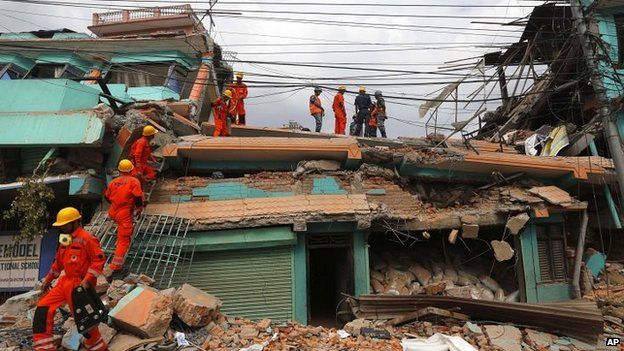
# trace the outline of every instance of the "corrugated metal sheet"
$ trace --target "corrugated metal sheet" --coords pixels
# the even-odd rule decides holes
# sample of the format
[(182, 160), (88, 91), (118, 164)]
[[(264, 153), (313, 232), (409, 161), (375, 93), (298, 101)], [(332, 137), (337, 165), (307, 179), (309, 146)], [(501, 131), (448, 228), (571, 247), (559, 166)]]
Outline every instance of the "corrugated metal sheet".
[(254, 320), (269, 318), (276, 321), (284, 321), (291, 320), (293, 315), (292, 294), (293, 279), (292, 272), (292, 257), (293, 253), (291, 247), (196, 253), (187, 280), (176, 282), (176, 285), (186, 282), (218, 297), (223, 301), (222, 311), (228, 315), (239, 316)]

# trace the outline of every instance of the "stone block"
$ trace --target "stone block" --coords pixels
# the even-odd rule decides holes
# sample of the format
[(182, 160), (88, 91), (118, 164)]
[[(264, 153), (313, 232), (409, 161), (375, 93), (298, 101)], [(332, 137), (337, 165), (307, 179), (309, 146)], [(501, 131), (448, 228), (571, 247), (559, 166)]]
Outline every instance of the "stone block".
[(525, 341), (528, 345), (539, 348), (537, 349), (547, 348), (559, 338), (556, 336), (548, 333), (540, 332), (528, 328), (524, 330), (526, 334)]
[(521, 331), (517, 328), (512, 326), (506, 325), (484, 325), (485, 332), (489, 339), (492, 345), (498, 347), (503, 350), (508, 351), (522, 351), (522, 335)]
[(173, 302), (171, 296), (160, 294), (157, 290), (143, 286), (138, 286), (120, 300), (114, 308), (109, 312), (109, 316), (118, 329), (128, 332), (143, 338), (161, 337), (167, 330), (173, 316)]
[(244, 339), (252, 339), (258, 336), (258, 331), (254, 325), (245, 325), (241, 327), (241, 328), (239, 336)]
[(177, 316), (186, 324), (192, 327), (200, 327), (205, 326), (216, 317), (219, 313), (222, 302), (216, 297), (192, 286), (188, 284), (183, 284), (176, 292), (174, 296), (174, 310)]
[(0, 305), (0, 316), (5, 314), (15, 316), (22, 316), (26, 314), (29, 310), (33, 308), (36, 304), (41, 295), (41, 290), (34, 290), (18, 295), (12, 297), (6, 300), (4, 304)]
[(472, 334), (477, 335), (482, 335), (483, 333), (482, 329), (477, 324), (470, 322), (466, 322), (464, 326), (467, 330), (469, 332)]
[(512, 235), (517, 235), (524, 227), (530, 218), (528, 214), (526, 213), (522, 213), (517, 215), (510, 218), (509, 219), (506, 224), (506, 227)]
[(479, 229), (479, 225), (475, 224), (471, 224), (463, 223), (462, 226), (462, 237), (464, 238), (473, 239), (478, 238)]
[(256, 325), (259, 330), (263, 331), (270, 327), (271, 323), (271, 319), (263, 319), (256, 324), (258, 325)]
[(491, 244), (496, 260), (500, 262), (505, 261), (511, 259), (514, 255), (514, 251), (508, 242), (504, 241), (492, 240), (490, 244)]

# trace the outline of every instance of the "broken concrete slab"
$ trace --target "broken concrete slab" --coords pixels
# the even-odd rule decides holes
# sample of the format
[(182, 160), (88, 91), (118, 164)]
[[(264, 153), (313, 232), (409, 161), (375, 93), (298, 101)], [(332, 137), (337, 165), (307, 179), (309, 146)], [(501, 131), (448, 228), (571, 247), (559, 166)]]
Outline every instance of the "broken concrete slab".
[(14, 296), (6, 300), (4, 304), (0, 305), (0, 315), (9, 315), (18, 316), (25, 315), (27, 311), (31, 309), (35, 306), (41, 295), (41, 290), (33, 290), (28, 292)]
[(490, 243), (494, 252), (496, 260), (500, 262), (508, 260), (513, 257), (515, 252), (508, 242), (504, 241), (492, 240)]
[(539, 348), (537, 349), (547, 348), (555, 342), (558, 338), (557, 336), (547, 333), (541, 332), (531, 329), (526, 328), (525, 331), (526, 335), (525, 337), (525, 341), (528, 345)]
[(104, 323), (100, 323), (98, 327), (101, 334), (103, 338), (106, 343), (110, 343), (113, 338), (117, 335), (118, 331)]
[(143, 284), (148, 286), (152, 286), (155, 284), (155, 280), (152, 278), (144, 274), (140, 274), (138, 277), (138, 283)]
[(109, 316), (113, 322), (118, 328), (143, 338), (147, 338), (160, 337), (166, 332), (173, 317), (173, 302), (171, 296), (159, 294), (158, 290), (143, 286), (138, 286), (121, 299), (115, 307), (109, 312)]
[(512, 235), (517, 235), (524, 227), (528, 221), (529, 221), (530, 217), (527, 213), (522, 213), (517, 215), (510, 218), (509, 219), (506, 224), (506, 227)]
[(271, 319), (263, 319), (257, 323), (256, 326), (259, 330), (265, 330), (270, 327), (271, 323)]
[(517, 328), (513, 326), (507, 325), (485, 325), (484, 327), (486, 335), (487, 335), (492, 345), (500, 348), (506, 351), (522, 351), (522, 335), (521, 331)]
[(293, 176), (296, 178), (302, 175), (314, 172), (329, 171), (336, 171), (342, 168), (340, 162), (332, 160), (311, 160), (307, 161), (300, 162), (297, 168), (293, 173)]
[(530, 194), (526, 191), (522, 189), (514, 188), (510, 189), (509, 190), (509, 194), (512, 200), (514, 200), (520, 202), (531, 204), (542, 203), (543, 201), (542, 199), (536, 196), (534, 196)]
[(483, 333), (481, 327), (474, 323), (468, 321), (468, 322), (465, 323), (464, 326), (468, 332), (477, 335), (482, 335)]
[(573, 202), (573, 198), (571, 197), (569, 193), (555, 186), (543, 186), (541, 187), (534, 187), (528, 190), (532, 194), (538, 196), (543, 199), (552, 204), (565, 207)]
[(112, 341), (109, 345), (109, 351), (128, 351), (140, 346), (149, 344), (155, 342), (160, 342), (164, 337), (156, 337), (148, 339), (142, 339), (133, 335), (125, 334), (118, 334)]
[(222, 304), (221, 300), (214, 296), (192, 286), (188, 284), (183, 284), (176, 292), (174, 296), (174, 310), (177, 316), (186, 324), (193, 327), (200, 327), (205, 326), (217, 316), (220, 312), (220, 308)]
[(241, 327), (240, 334), (239, 333), (240, 338), (250, 340), (258, 336), (258, 330), (252, 325), (245, 325)]
[(475, 224), (471, 224), (463, 223), (462, 226), (462, 236), (463, 238), (474, 239), (478, 238), (479, 229), (479, 225)]

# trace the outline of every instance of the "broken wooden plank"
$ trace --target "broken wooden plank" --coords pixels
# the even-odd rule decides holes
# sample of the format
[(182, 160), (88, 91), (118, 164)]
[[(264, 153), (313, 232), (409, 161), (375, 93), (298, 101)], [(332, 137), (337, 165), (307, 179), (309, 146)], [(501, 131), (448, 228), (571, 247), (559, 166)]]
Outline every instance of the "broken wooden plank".
[(463, 321), (469, 320), (470, 318), (468, 315), (439, 308), (433, 307), (426, 307), (417, 311), (411, 312), (399, 317), (393, 319), (388, 322), (388, 324), (393, 326), (397, 326), (411, 322), (417, 320), (419, 321), (424, 319), (428, 319), (432, 317), (439, 318), (450, 318)]

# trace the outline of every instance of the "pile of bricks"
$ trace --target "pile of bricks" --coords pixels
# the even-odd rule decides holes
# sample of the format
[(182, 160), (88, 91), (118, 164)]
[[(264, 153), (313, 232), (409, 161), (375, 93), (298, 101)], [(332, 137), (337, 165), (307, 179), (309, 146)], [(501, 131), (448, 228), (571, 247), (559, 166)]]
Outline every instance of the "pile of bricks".
[[(223, 315), (220, 311), (221, 302), (218, 298), (187, 284), (177, 288), (158, 290), (149, 285), (155, 283), (149, 277), (132, 275), (123, 281), (117, 280), (109, 284), (101, 280), (97, 287), (103, 301), (111, 307), (108, 324), (100, 324), (100, 329), (111, 351), (156, 350), (271, 351), (301, 350), (306, 351), (328, 350), (393, 351), (404, 350), (403, 339), (425, 338), (440, 334), (460, 337), (478, 350), (566, 350), (575, 351), (596, 349), (591, 346), (573, 339), (509, 325), (478, 324), (468, 321), (441, 317), (430, 321), (416, 321), (403, 325), (391, 326), (389, 321), (382, 320), (376, 321), (357, 319), (344, 325), (343, 329), (302, 325), (295, 322), (277, 322), (266, 319), (256, 321)], [(30, 350), (32, 314), (39, 293), (34, 291), (14, 297), (0, 308), (0, 351)], [(66, 309), (57, 314), (57, 350), (79, 350), (82, 337), (76, 330), (76, 325)]]

